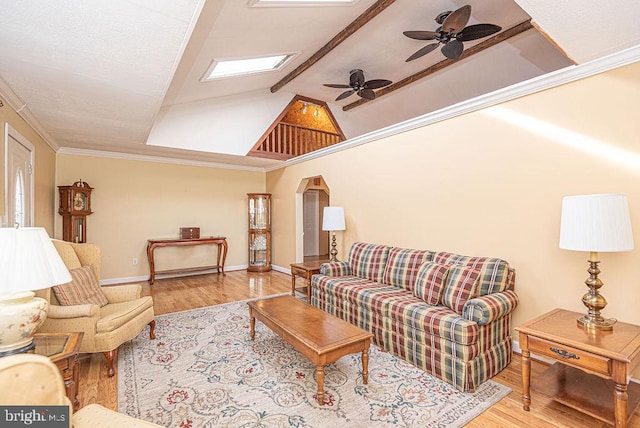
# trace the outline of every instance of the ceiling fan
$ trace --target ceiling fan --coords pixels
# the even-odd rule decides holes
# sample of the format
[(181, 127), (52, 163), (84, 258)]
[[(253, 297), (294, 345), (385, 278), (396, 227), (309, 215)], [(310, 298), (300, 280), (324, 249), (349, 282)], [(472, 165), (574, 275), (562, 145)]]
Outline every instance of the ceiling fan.
[(349, 84), (324, 84), (324, 86), (334, 88), (348, 88), (350, 89), (340, 94), (334, 101), (338, 101), (348, 97), (356, 92), (358, 96), (370, 100), (375, 99), (376, 93), (372, 90), (390, 85), (393, 81), (382, 79), (376, 79), (365, 81), (364, 72), (360, 69), (355, 69), (350, 71), (350, 75)]
[(443, 44), (441, 51), (447, 58), (454, 60), (458, 59), (462, 54), (464, 47), (462, 42), (474, 40), (488, 36), (498, 32), (502, 29), (500, 26), (492, 24), (478, 24), (466, 26), (470, 18), (471, 12), (471, 5), (466, 5), (452, 12), (448, 11), (441, 13), (434, 19), (440, 26), (434, 31), (406, 31), (402, 33), (407, 37), (418, 40), (436, 40), (437, 42), (428, 45), (418, 50), (405, 61), (408, 62), (423, 56), (434, 50), (441, 44)]

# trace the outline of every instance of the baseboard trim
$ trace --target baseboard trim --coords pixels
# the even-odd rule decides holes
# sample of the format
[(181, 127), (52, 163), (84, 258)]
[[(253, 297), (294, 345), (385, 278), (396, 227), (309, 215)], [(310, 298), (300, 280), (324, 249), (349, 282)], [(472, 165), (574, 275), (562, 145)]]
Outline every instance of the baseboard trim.
[[(124, 277), (108, 279), (104, 279), (100, 281), (100, 285), (112, 285), (139, 282), (146, 282), (150, 279), (148, 274), (143, 276)], [(188, 272), (186, 273), (160, 274), (156, 274), (155, 279), (177, 278), (181, 277), (192, 276), (196, 273), (192, 272)], [(243, 270), (247, 270), (247, 265), (238, 265), (236, 266), (229, 266), (224, 268), (225, 272)], [(209, 269), (198, 272), (198, 275), (204, 274), (217, 273), (217, 269)]]

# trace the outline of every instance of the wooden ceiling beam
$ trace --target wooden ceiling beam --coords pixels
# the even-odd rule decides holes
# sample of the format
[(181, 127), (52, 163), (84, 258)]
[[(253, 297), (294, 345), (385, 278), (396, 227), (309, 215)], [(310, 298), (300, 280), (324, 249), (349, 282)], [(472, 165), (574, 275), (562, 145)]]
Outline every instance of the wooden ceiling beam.
[[(386, 87), (376, 90), (376, 99), (411, 84), (432, 74), (454, 64), (460, 60), (469, 57), (512, 37), (523, 32), (533, 28), (530, 20), (527, 20), (493, 36), (476, 45), (464, 50), (462, 54), (457, 60), (445, 59), (419, 72), (409, 76), (401, 80)], [(359, 100), (344, 106), (342, 111), (347, 111), (373, 100), (361, 98)]]
[(345, 40), (370, 21), (389, 6), (395, 2), (395, 0), (379, 0), (375, 3), (335, 36), (331, 40), (295, 69), (270, 88), (270, 90), (273, 94), (317, 62)]

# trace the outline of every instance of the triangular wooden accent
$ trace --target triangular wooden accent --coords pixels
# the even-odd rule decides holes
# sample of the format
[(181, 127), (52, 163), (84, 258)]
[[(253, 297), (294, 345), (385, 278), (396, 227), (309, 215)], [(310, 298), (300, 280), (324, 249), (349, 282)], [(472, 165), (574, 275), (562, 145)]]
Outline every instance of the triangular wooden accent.
[(284, 109), (247, 154), (249, 156), (253, 156), (284, 160), (299, 156), (347, 140), (339, 125), (325, 102), (296, 94)]

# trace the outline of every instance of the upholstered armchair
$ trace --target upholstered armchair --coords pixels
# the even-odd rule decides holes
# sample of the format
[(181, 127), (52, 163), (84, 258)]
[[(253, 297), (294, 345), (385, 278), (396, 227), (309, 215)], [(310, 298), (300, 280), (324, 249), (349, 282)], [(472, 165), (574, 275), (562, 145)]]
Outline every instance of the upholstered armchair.
[(68, 406), (71, 421), (69, 425), (76, 428), (89, 427), (112, 427), (116, 428), (127, 427), (159, 427), (159, 425), (131, 417), (108, 409), (98, 404), (90, 404), (73, 413), (73, 407), (65, 394), (65, 388), (62, 376), (56, 365), (47, 357), (34, 354), (17, 354), (0, 358), (0, 403), (4, 406), (12, 405), (27, 406), (47, 406), (57, 405)]
[(151, 340), (155, 338), (155, 325), (153, 303), (151, 296), (141, 297), (142, 286), (134, 284), (100, 287), (99, 282), (101, 266), (101, 249), (93, 244), (85, 243), (79, 244), (57, 240), (53, 240), (54, 245), (76, 282), (75, 272), (88, 272), (89, 266), (93, 274), (95, 285), (103, 300), (101, 304), (91, 303), (71, 304), (67, 301), (60, 302), (52, 288), (38, 291), (37, 295), (46, 299), (49, 303), (48, 315), (39, 332), (84, 332), (79, 351), (83, 353), (103, 353), (107, 361), (107, 373), (111, 378), (115, 373), (114, 362), (117, 358), (118, 346), (138, 335), (148, 323)]

